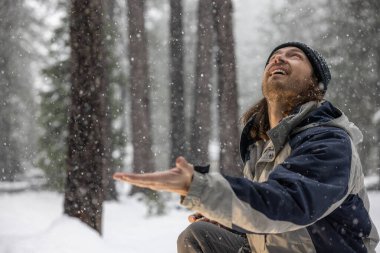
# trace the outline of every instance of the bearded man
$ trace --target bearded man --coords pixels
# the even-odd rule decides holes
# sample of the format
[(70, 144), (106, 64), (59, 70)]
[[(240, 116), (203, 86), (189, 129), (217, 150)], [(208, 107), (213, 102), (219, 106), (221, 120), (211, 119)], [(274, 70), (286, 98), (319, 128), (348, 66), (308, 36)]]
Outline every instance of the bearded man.
[(312, 253), (341, 252), (349, 253), (374, 252), (379, 239), (377, 231), (369, 215), (369, 201), (364, 185), (364, 179), (360, 159), (355, 146), (363, 140), (361, 132), (343, 113), (324, 98), (331, 76), (325, 60), (317, 51), (300, 42), (289, 42), (280, 45), (273, 50), (269, 57), (264, 71), (262, 83), (263, 99), (247, 111), (242, 117), (244, 125), (240, 142), (241, 157), (245, 164), (243, 178), (225, 176), (218, 173), (209, 173), (207, 167), (193, 166), (182, 157), (177, 158), (176, 167), (167, 171), (140, 175), (128, 173), (115, 173), (114, 178), (142, 187), (173, 192), (181, 195), (181, 205), (198, 212), (189, 218), (192, 223), (179, 236), (177, 246), (179, 253), (196, 252)]

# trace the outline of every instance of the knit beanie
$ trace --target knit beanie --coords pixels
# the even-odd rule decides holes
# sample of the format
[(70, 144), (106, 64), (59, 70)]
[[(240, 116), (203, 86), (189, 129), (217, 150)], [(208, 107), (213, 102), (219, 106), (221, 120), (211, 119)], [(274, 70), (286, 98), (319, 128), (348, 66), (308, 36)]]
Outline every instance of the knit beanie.
[(266, 65), (268, 65), (269, 61), (269, 60), (274, 53), (278, 50), (282, 48), (289, 47), (296, 47), (302, 50), (308, 58), (313, 68), (315, 74), (317, 78), (320, 83), (323, 83), (324, 91), (326, 92), (328, 84), (331, 79), (331, 74), (327, 64), (325, 60), (322, 55), (315, 50), (311, 48), (307, 45), (303, 43), (299, 42), (288, 42), (278, 46), (272, 51), (267, 60)]

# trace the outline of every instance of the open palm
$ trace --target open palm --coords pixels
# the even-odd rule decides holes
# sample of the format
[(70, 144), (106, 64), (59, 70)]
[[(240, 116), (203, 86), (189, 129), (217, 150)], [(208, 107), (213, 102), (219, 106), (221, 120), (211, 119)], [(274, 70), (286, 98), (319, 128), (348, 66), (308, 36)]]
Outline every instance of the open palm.
[(183, 196), (186, 196), (192, 179), (194, 169), (192, 165), (186, 161), (184, 157), (178, 157), (176, 160), (176, 167), (166, 171), (150, 173), (141, 174), (131, 173), (118, 172), (113, 175), (114, 179), (126, 182), (142, 188), (147, 188), (158, 191), (165, 191), (177, 193)]

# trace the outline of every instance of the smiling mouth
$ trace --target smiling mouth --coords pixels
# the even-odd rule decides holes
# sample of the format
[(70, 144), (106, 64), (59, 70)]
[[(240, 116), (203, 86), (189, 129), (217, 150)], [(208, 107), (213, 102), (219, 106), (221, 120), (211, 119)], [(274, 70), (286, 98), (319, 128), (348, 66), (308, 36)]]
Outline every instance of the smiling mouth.
[(270, 76), (277, 75), (287, 75), (286, 71), (281, 69), (277, 69), (273, 71), (270, 73)]

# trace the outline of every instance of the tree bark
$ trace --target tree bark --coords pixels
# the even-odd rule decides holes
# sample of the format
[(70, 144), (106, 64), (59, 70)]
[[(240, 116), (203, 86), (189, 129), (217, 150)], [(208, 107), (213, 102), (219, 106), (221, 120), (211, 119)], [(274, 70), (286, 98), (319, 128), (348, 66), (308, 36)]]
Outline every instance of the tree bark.
[(211, 94), (212, 86), (211, 82), (212, 72), (212, 59), (213, 37), (214, 32), (212, 10), (212, 0), (200, 0), (198, 7), (198, 27), (197, 36), (198, 36), (196, 56), (195, 85), (194, 99), (193, 116), (191, 134), (190, 157), (190, 161), (195, 164), (207, 164), (210, 162), (208, 148), (210, 140), (211, 112), (210, 113), (211, 99)]
[(236, 64), (234, 48), (234, 42), (232, 16), (232, 0), (214, 0), (214, 22), (216, 30), (218, 50), (217, 54), (218, 76), (219, 115), (220, 139), (220, 170), (224, 175), (238, 176), (242, 174), (239, 152), (238, 105), (237, 98)]
[[(112, 108), (111, 104), (113, 94), (110, 85), (111, 76), (113, 71), (113, 66), (112, 61), (115, 59), (112, 56), (115, 44), (114, 19), (114, 14), (115, 0), (101, 0), (105, 12), (104, 21), (104, 28), (105, 26), (104, 36), (109, 36), (112, 38), (108, 40), (105, 48), (106, 52), (105, 67), (106, 71), (104, 76), (105, 80), (108, 84), (105, 96), (107, 107), (106, 107), (105, 130), (106, 134), (105, 143), (105, 152), (104, 154), (105, 166), (103, 178), (103, 182), (104, 196), (105, 200), (117, 200), (117, 194), (115, 184), (115, 180), (112, 179), (115, 169), (112, 156), (113, 147), (113, 143), (112, 114)], [(104, 42), (106, 39), (104, 37)]]
[[(131, 99), (132, 129), (133, 161), (133, 169), (135, 173), (154, 172), (154, 164), (152, 148), (151, 126), (149, 100), (149, 94), (150, 86), (148, 62), (147, 39), (144, 24), (144, 16), (145, 0), (128, 0), (128, 16), (129, 38), (129, 51)], [(146, 190), (133, 186), (130, 194), (132, 195), (137, 192), (147, 192)]]
[(182, 0), (170, 0), (171, 15), (170, 16), (170, 81), (170, 98), (171, 100), (170, 104), (171, 122), (170, 120), (171, 130), (170, 134), (171, 138), (171, 147), (170, 164), (175, 166), (175, 160), (179, 155), (184, 155), (186, 138), (185, 125), (184, 96), (184, 80), (183, 78), (184, 68), (183, 64), (184, 60), (183, 25), (182, 18), (183, 14), (182, 5)]
[(103, 190), (103, 178), (106, 161), (104, 157), (106, 145), (106, 99), (107, 85), (105, 77), (105, 52), (103, 24), (103, 12), (101, 0), (72, 0), (70, 15), (70, 38), (72, 71), (71, 76), (71, 101), (69, 121), (68, 152), (68, 162), (67, 179), (65, 193), (64, 212), (70, 216), (77, 217), (101, 234), (102, 226), (102, 206), (104, 197)]

